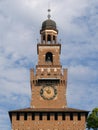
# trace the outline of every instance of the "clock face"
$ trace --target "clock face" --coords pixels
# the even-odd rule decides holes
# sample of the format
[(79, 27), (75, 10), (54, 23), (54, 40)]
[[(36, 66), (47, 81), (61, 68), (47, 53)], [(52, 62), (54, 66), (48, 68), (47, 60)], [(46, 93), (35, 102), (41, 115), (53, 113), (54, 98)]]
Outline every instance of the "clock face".
[(51, 100), (55, 98), (57, 94), (57, 92), (56, 88), (55, 88), (51, 86), (45, 86), (40, 90), (40, 94), (43, 99), (47, 100)]

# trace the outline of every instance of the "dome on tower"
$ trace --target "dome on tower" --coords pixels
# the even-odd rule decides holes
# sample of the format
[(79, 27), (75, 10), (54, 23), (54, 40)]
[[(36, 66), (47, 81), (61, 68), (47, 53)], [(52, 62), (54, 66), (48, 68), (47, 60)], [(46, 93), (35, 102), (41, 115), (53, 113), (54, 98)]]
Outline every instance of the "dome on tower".
[[(40, 31), (47, 30), (56, 30), (54, 31), (58, 32), (56, 25), (56, 22), (50, 19), (51, 15), (49, 13), (48, 15), (48, 19), (46, 20), (42, 23), (42, 27)], [(49, 12), (52, 10), (48, 9), (48, 13)]]
[(52, 19), (49, 19), (45, 20), (42, 24), (42, 30), (48, 29), (52, 29), (57, 31), (56, 25), (55, 21), (51, 20)]

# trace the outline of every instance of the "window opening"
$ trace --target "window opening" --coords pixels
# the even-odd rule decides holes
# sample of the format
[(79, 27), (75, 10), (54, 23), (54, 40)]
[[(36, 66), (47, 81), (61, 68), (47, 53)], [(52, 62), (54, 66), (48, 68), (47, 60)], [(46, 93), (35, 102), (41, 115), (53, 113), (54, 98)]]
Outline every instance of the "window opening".
[(42, 42), (44, 45), (45, 43), (45, 35), (43, 35)]
[(81, 120), (81, 115), (82, 114), (78, 113), (78, 120)]
[(65, 113), (62, 113), (62, 120), (65, 120)]
[(32, 113), (32, 120), (35, 120), (35, 115), (36, 114)]
[(50, 120), (50, 113), (48, 113), (47, 116), (47, 120)]
[(42, 120), (42, 113), (39, 113), (39, 120)]
[(27, 113), (25, 113), (24, 116), (24, 120), (27, 120)]
[(53, 38), (53, 43), (56, 43), (56, 39), (54, 35)]
[(16, 120), (20, 120), (20, 116), (19, 113), (17, 113)]
[(53, 62), (53, 54), (51, 52), (47, 52), (46, 54), (45, 61), (48, 62)]
[(55, 120), (58, 120), (58, 116), (56, 112), (55, 115)]
[(70, 113), (70, 120), (73, 120), (73, 113)]
[(47, 38), (48, 43), (51, 43), (51, 35), (48, 35)]

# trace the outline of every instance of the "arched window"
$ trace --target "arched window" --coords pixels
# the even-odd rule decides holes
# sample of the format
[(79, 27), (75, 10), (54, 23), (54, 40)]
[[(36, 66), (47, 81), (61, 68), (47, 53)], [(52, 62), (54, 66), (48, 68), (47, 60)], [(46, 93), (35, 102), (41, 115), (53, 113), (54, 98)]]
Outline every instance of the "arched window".
[(48, 62), (53, 62), (53, 54), (51, 52), (47, 52), (46, 54), (45, 61)]

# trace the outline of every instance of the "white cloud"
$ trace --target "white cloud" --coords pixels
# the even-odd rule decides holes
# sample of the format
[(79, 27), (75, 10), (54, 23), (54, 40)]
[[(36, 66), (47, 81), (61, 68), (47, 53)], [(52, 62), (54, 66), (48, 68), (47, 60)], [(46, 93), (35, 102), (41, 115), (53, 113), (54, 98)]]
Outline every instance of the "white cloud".
[(6, 71), (6, 69), (1, 71), (2, 73), (0, 75), (0, 79), (1, 85), (0, 83), (1, 89), (3, 91), (0, 91), (1, 95), (2, 93), (6, 93), (8, 95), (11, 93), (16, 93), (16, 94), (20, 93), (20, 94), (24, 93), (22, 94), (27, 94), (30, 87), (28, 86), (30, 86), (29, 81), (29, 70), (27, 71), (26, 69), (20, 68), (14, 69), (16, 68), (12, 69), (14, 68), (10, 69), (7, 69)]
[(78, 66), (70, 66), (69, 69), (69, 74), (71, 78), (71, 80), (72, 78), (74, 82), (74, 80), (79, 81), (86, 81), (91, 83), (91, 79), (93, 83), (93, 79), (94, 80), (97, 78), (98, 74), (95, 69), (94, 71), (93, 68), (91, 68), (88, 66), (76, 65)]
[(67, 96), (68, 105), (69, 107), (73, 107), (74, 106), (75, 108), (84, 109), (84, 107), (86, 111), (87, 110), (91, 111), (94, 107), (98, 107), (98, 105), (96, 103), (96, 98), (98, 94), (97, 92), (97, 88), (91, 85), (90, 84), (88, 89), (87, 85), (88, 87), (88, 84), (85, 83), (85, 87), (84, 84), (77, 84), (71, 83), (73, 84), (69, 84), (69, 88), (67, 92), (68, 93)]
[(75, 106), (81, 108), (79, 109), (84, 109), (84, 108), (88, 110), (90, 110), (94, 108), (95, 106), (96, 108), (98, 104), (96, 102), (96, 98), (98, 94), (97, 89), (98, 89), (97, 87), (98, 83), (97, 79), (98, 75), (97, 71), (92, 68), (91, 68), (88, 66), (76, 65), (78, 66), (74, 65), (69, 67), (68, 80), (67, 97), (69, 106)]

